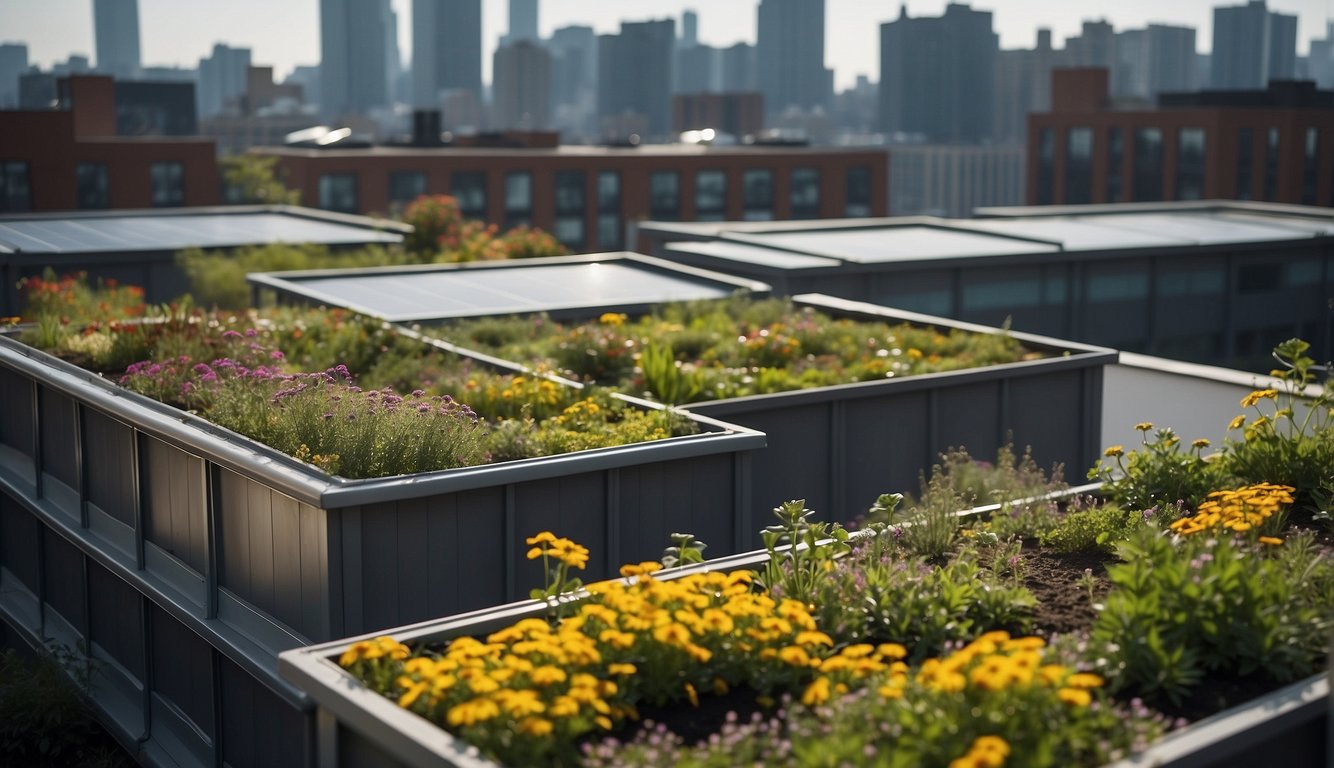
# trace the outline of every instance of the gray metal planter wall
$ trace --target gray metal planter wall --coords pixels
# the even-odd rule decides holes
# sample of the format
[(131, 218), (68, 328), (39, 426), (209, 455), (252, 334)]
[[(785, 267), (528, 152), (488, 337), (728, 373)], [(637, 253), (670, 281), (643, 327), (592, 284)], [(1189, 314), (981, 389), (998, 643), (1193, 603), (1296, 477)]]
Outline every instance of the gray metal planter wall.
[(548, 528), (590, 546), (589, 578), (607, 577), (622, 561), (658, 558), (672, 531), (689, 527), (722, 551), (739, 551), (749, 542), (749, 453), (765, 444), (763, 434), (694, 416), (703, 434), (576, 454), (395, 478), (356, 481), (333, 478), (256, 443), (133, 393), (7, 338), (0, 338), (0, 616), (27, 641), (88, 648), (97, 670), (94, 697), (122, 741), (151, 762), (205, 765), (304, 765), (312, 760), (313, 713), (305, 697), (276, 676), (276, 658), (283, 649), (511, 601), (541, 582), (540, 566), (525, 559), (524, 537)]
[[(1114, 351), (1019, 333), (1011, 334), (1026, 346), (1049, 354), (1047, 358), (982, 368), (692, 404), (686, 409), (765, 432), (769, 446), (754, 455), (751, 496), (757, 504), (773, 505), (792, 498), (805, 498), (809, 507), (831, 519), (850, 519), (865, 512), (881, 493), (916, 491), (920, 474), (938, 461), (941, 451), (964, 446), (977, 460), (991, 460), (999, 447), (1012, 442), (1020, 453), (1028, 446), (1041, 467), (1063, 462), (1071, 476), (1078, 476), (1100, 456), (1103, 369), (1118, 359)], [(842, 317), (932, 325), (944, 331), (955, 328), (994, 334), (999, 330), (819, 295), (794, 296), (795, 301)]]

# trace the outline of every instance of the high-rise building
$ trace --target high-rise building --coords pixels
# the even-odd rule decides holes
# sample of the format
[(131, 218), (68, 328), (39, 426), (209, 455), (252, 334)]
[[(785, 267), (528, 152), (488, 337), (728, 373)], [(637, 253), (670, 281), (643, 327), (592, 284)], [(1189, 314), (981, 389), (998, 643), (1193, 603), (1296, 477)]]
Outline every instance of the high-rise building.
[(598, 36), (598, 115), (604, 126), (604, 134), (620, 137), (636, 132), (645, 138), (665, 136), (671, 130), (671, 108), (673, 57), (675, 45), (675, 21), (670, 19), (641, 22), (622, 22), (620, 34)]
[(916, 134), (933, 143), (975, 143), (990, 139), (994, 116), (992, 110), (998, 37), (992, 30), (992, 13), (953, 3), (947, 6), (943, 16), (909, 18), (905, 6), (899, 19), (881, 25), (880, 116), (881, 128), (888, 133)]
[(746, 43), (737, 43), (721, 52), (721, 90), (725, 92), (734, 92), (753, 91), (758, 89), (756, 78), (756, 56), (754, 46)]
[(1061, 67), (1103, 67), (1111, 70), (1115, 67), (1116, 49), (1116, 37), (1113, 26), (1105, 20), (1084, 21), (1081, 26), (1081, 34), (1075, 37), (1067, 38)]
[(540, 39), (539, 32), (539, 0), (509, 0), (508, 32), (505, 37), (506, 44), (522, 41), (536, 41)]
[(387, 27), (391, 24), (389, 0), (320, 0), (321, 53), (320, 76), (320, 107), (323, 115), (335, 118), (350, 114), (360, 114), (389, 103), (386, 43), (388, 39)]
[(0, 47), (0, 109), (13, 109), (18, 107), (19, 97), (18, 82), (19, 78), (28, 68), (28, 49), (25, 43), (2, 43)]
[(443, 92), (463, 90), (470, 93), (474, 101), (480, 103), (482, 90), (482, 0), (413, 0), (413, 102), (418, 107), (438, 107)]
[(247, 48), (233, 48), (219, 42), (213, 46), (211, 57), (200, 59), (196, 94), (199, 118), (209, 118), (227, 112), (240, 113), (240, 100), (245, 94), (247, 82), (247, 72), (251, 64), (251, 50)]
[(497, 48), (493, 56), (492, 113), (492, 127), (501, 130), (516, 130), (535, 131), (546, 130), (550, 123), (550, 104), (552, 55), (535, 40), (519, 40)]
[(698, 45), (682, 46), (675, 52), (675, 62), (674, 91), (681, 94), (715, 92), (721, 90), (721, 51), (713, 46)]
[(553, 127), (559, 130), (570, 140), (597, 139), (596, 119), (598, 40), (591, 26), (565, 26), (554, 31), (546, 44), (552, 55), (552, 91)]
[(1308, 58), (1308, 76), (1317, 82), (1318, 86), (1323, 89), (1334, 88), (1334, 22), (1327, 22), (1326, 34), (1324, 39), (1313, 39), (1310, 43), (1310, 50)]
[(693, 10), (685, 10), (682, 15), (682, 28), (680, 40), (680, 45), (684, 48), (695, 46), (699, 44), (698, 35), (698, 14)]
[(1294, 78), (1296, 71), (1296, 16), (1268, 11), (1264, 0), (1251, 0), (1245, 6), (1214, 7), (1210, 86), (1216, 90), (1265, 89), (1270, 80)]
[(993, 142), (1002, 145), (1023, 145), (1026, 141), (1026, 125), (1028, 115), (1034, 112), (1045, 112), (1050, 106), (1051, 71), (1057, 64), (1060, 52), (1053, 49), (1051, 30), (1043, 28), (1038, 30), (1036, 45), (1033, 49), (1002, 50), (997, 53), (994, 81), (994, 111)]
[(757, 23), (756, 66), (758, 86), (765, 99), (766, 111), (771, 115), (780, 113), (794, 106), (804, 110), (829, 106), (832, 98), (832, 79), (825, 65), (825, 0), (761, 0), (758, 9)]
[(890, 148), (890, 216), (931, 215), (967, 219), (979, 207), (1021, 205), (1024, 201), (1025, 163), (1023, 146), (896, 145)]
[(1196, 88), (1195, 29), (1190, 27), (1155, 24), (1150, 24), (1145, 29), (1117, 32), (1115, 64), (1111, 76), (1112, 96), (1117, 97), (1132, 97), (1151, 102), (1159, 93), (1188, 91)]
[(138, 6), (138, 0), (93, 0), (96, 65), (98, 70), (121, 80), (139, 77), (141, 66), (141, 57)]

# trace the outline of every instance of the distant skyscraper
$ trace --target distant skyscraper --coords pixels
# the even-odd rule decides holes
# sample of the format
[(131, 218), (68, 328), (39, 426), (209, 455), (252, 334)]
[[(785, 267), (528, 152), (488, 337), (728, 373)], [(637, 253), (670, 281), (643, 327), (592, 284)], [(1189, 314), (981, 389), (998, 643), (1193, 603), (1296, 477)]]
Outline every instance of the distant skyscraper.
[(390, 0), (320, 0), (321, 53), (320, 92), (321, 112), (328, 117), (338, 117), (348, 114), (364, 113), (373, 108), (384, 106), (389, 103), (386, 44), (388, 37), (387, 27), (390, 23)]
[(141, 66), (138, 0), (93, 0), (96, 65), (98, 70), (120, 79), (138, 78)]
[(1246, 6), (1215, 7), (1211, 59), (1211, 87), (1216, 90), (1265, 89), (1270, 79), (1292, 79), (1296, 73), (1296, 16), (1267, 11), (1265, 0), (1250, 0)]
[(19, 78), (28, 68), (28, 49), (26, 45), (21, 43), (5, 43), (0, 45), (0, 109), (13, 109), (18, 107), (19, 99), (19, 89), (18, 84)]
[(493, 127), (498, 129), (543, 130), (549, 128), (550, 120), (551, 71), (552, 55), (535, 40), (520, 40), (498, 48), (493, 55)]
[(995, 119), (992, 139), (996, 144), (1023, 146), (1027, 140), (1027, 120), (1029, 113), (1044, 112), (1050, 107), (1051, 83), (1051, 71), (1056, 66), (1059, 52), (1053, 50), (1051, 30), (1043, 28), (1038, 30), (1036, 47), (1031, 50), (1020, 49), (999, 51), (996, 60), (994, 83), (994, 97)]
[(1195, 29), (1191, 27), (1151, 24), (1140, 30), (1126, 30), (1116, 34), (1116, 59), (1111, 78), (1112, 95), (1119, 97), (1129, 96), (1151, 102), (1159, 93), (1188, 91), (1196, 89), (1195, 56)]
[(622, 129), (632, 125), (640, 128), (650, 136), (659, 137), (670, 133), (673, 57), (675, 42), (675, 21), (670, 19), (656, 21), (622, 22), (620, 35), (599, 35), (598, 58), (598, 116), (613, 127), (609, 132), (615, 134), (628, 132)]
[(214, 44), (211, 56), (200, 60), (196, 93), (199, 117), (205, 119), (222, 114), (230, 105), (237, 114), (240, 110), (239, 99), (245, 94), (248, 69), (251, 65), (251, 48), (232, 48), (222, 43)]
[(756, 55), (754, 46), (744, 43), (737, 43), (721, 52), (721, 90), (725, 92), (733, 92), (754, 91), (758, 89), (755, 70)]
[(539, 39), (539, 0), (509, 0), (509, 8), (508, 31), (506, 38), (507, 43), (517, 42), (522, 40), (535, 41)]
[(552, 93), (553, 127), (558, 129), (569, 139), (597, 139), (597, 131), (595, 125), (598, 71), (598, 39), (591, 27), (575, 25), (555, 29), (546, 44), (552, 55)]
[(1318, 87), (1322, 89), (1334, 88), (1334, 22), (1327, 22), (1326, 34), (1324, 40), (1314, 39), (1310, 41), (1310, 52), (1308, 58), (1308, 75), (1317, 82)]
[(476, 102), (480, 102), (482, 89), (482, 0), (413, 0), (413, 102), (420, 107), (439, 106), (442, 91), (467, 90)]
[(714, 92), (720, 90), (720, 78), (721, 50), (709, 46), (701, 45), (683, 46), (675, 52), (676, 66), (674, 81), (674, 89), (676, 93), (693, 93)]
[(699, 44), (698, 37), (698, 14), (693, 10), (685, 10), (682, 15), (682, 29), (680, 43), (683, 48), (691, 47)]
[(832, 98), (831, 77), (825, 66), (825, 0), (760, 0), (757, 19), (756, 63), (759, 90), (764, 94), (766, 112), (777, 115), (792, 105), (807, 110), (817, 106), (828, 107)]
[(998, 38), (992, 30), (992, 14), (961, 4), (949, 4), (941, 17), (908, 18), (905, 5), (899, 19), (881, 25), (880, 116), (881, 128), (889, 133), (919, 134), (934, 143), (973, 143), (989, 140), (994, 116), (992, 110)]
[(1081, 35), (1067, 39), (1061, 67), (1104, 67), (1110, 71), (1115, 68), (1116, 44), (1116, 36), (1112, 25), (1104, 20), (1082, 22)]

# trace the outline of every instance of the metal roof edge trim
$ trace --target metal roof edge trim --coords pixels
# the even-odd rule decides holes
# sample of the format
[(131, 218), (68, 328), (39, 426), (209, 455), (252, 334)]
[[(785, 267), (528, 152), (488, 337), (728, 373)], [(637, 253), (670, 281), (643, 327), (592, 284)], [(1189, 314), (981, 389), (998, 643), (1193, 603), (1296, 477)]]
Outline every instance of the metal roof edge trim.
[[(1119, 365), (1129, 368), (1142, 369), (1190, 378), (1206, 380), (1261, 389), (1273, 388), (1281, 389), (1285, 386), (1284, 382), (1269, 375), (1258, 373), (1126, 352), (1121, 352)], [(1306, 388), (1303, 396), (1314, 398), (1319, 397), (1325, 388), (1317, 384), (1312, 384)]]
[(1017, 219), (1047, 216), (1087, 215), (1091, 216), (1136, 213), (1244, 212), (1274, 215), (1287, 215), (1310, 218), (1325, 219), (1334, 218), (1334, 210), (1324, 207), (1261, 201), (1246, 201), (1223, 199), (1210, 199), (1193, 201), (1170, 201), (1088, 204), (1084, 205), (1018, 206), (986, 206), (974, 208), (974, 218), (987, 219), (998, 218)]

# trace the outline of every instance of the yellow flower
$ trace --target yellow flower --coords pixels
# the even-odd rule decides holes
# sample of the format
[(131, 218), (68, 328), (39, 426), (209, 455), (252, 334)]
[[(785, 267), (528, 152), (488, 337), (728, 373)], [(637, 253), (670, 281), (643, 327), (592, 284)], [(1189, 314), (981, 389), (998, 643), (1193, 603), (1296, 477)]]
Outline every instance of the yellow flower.
[(984, 735), (976, 739), (972, 747), (972, 750), (994, 752), (1004, 756), (1009, 756), (1011, 753), (1010, 745), (1002, 738), (994, 735)]
[(1057, 694), (1059, 700), (1077, 707), (1085, 707), (1089, 705), (1091, 701), (1091, 695), (1087, 690), (1076, 688), (1066, 688), (1058, 689)]
[(832, 638), (824, 632), (816, 631), (802, 631), (796, 635), (795, 641), (796, 645), (809, 646), (823, 645), (831, 647), (834, 645)]
[(1269, 545), (1281, 545), (1285, 542), (1280, 538), (1265, 536), (1260, 536), (1258, 539), (1259, 542)]
[(1154, 428), (1152, 422), (1141, 422), (1136, 424), (1134, 428), (1142, 432), (1146, 432)]
[(1246, 418), (1244, 414), (1235, 417), (1230, 423), (1228, 427), (1228, 431), (1239, 429), (1244, 425)]
[(532, 537), (526, 538), (525, 543), (529, 545), (535, 545), (543, 543), (553, 543), (557, 541), (557, 539), (553, 533), (549, 531), (543, 531)]
[(903, 645), (896, 643), (886, 643), (879, 645), (876, 652), (882, 656), (894, 659), (904, 659), (907, 655), (907, 650)]
[(1202, 438), (1197, 438), (1192, 443), (1192, 447), (1198, 449), (1202, 449), (1208, 447), (1210, 444), (1210, 440)]
[(827, 701), (830, 697), (831, 687), (828, 677), (819, 677), (809, 685), (803, 694), (801, 700), (803, 704), (809, 707), (821, 704)]
[(789, 646), (783, 648), (778, 651), (778, 658), (783, 662), (789, 665), (800, 667), (808, 666), (811, 662), (811, 658), (804, 648), (797, 646)]
[(636, 665), (630, 663), (613, 663), (608, 666), (607, 670), (608, 674), (615, 675), (634, 675), (637, 671)]
[(614, 313), (609, 312), (602, 314), (599, 318), (599, 323), (605, 325), (616, 327), (623, 326), (627, 319), (627, 315), (622, 313)]
[(496, 702), (485, 698), (480, 698), (464, 702), (449, 709), (446, 716), (447, 723), (452, 726), (469, 726), (496, 718), (500, 715), (500, 709)]
[(534, 717), (530, 717), (520, 721), (518, 727), (521, 733), (533, 736), (545, 736), (553, 732), (554, 726), (551, 721), (543, 718)]
[(688, 682), (684, 684), (683, 690), (686, 694), (688, 699), (693, 707), (698, 708), (699, 706), (699, 701), (698, 694), (693, 684)]
[(1104, 682), (1100, 676), (1090, 673), (1077, 673), (1072, 675), (1065, 681), (1065, 685), (1072, 688), (1088, 689), (1102, 686)]
[(565, 681), (568, 678), (566, 672), (561, 668), (549, 665), (546, 665), (535, 669), (531, 672), (531, 679), (534, 685), (541, 686), (546, 686)]
[(1107, 457), (1119, 457), (1125, 454), (1124, 448), (1120, 445), (1113, 445), (1104, 450), (1104, 455)]
[(1257, 405), (1260, 400), (1265, 399), (1276, 399), (1278, 392), (1274, 389), (1255, 390), (1241, 399), (1240, 403), (1243, 408), (1251, 407)]

